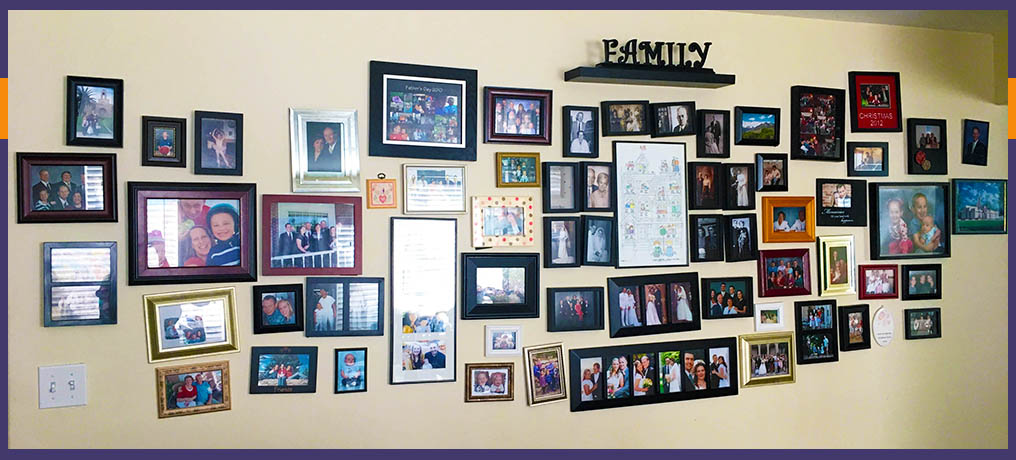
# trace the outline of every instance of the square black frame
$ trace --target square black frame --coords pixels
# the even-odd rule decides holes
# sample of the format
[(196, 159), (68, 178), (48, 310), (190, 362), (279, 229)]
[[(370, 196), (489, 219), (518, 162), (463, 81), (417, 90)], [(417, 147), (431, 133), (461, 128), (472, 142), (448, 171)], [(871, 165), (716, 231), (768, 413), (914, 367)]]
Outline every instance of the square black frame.
[[(253, 346), (251, 350), (250, 377), (250, 385), (249, 390), (250, 394), (308, 393), (316, 393), (318, 347), (314, 346), (310, 347), (262, 346)], [(308, 371), (308, 385), (301, 387), (268, 387), (262, 388), (258, 386), (258, 378), (259, 360), (260, 356), (265, 354), (305, 354), (309, 355)]]
[[(703, 320), (709, 320), (739, 318), (750, 318), (754, 317), (754, 295), (753, 278), (749, 276), (745, 277), (723, 277), (701, 278), (701, 314)], [(709, 299), (706, 299), (705, 292), (709, 291), (709, 283), (718, 281), (723, 282), (729, 281), (746, 283), (744, 293), (747, 307), (745, 313), (730, 315), (713, 315), (710, 309)]]
[[(697, 132), (696, 140), (697, 148), (697, 157), (702, 158), (730, 158), (731, 144), (730, 138), (731, 134), (730, 128), (731, 120), (731, 112), (728, 110), (716, 110), (698, 109), (696, 114)], [(722, 152), (718, 154), (707, 153), (705, 150), (705, 136), (707, 129), (704, 118), (708, 115), (722, 115), (724, 120), (722, 128), (722, 141), (718, 144), (722, 148)]]
[[(903, 315), (905, 338), (907, 340), (916, 340), (937, 338), (941, 338), (942, 334), (941, 329), (942, 325), (941, 324), (941, 308), (937, 307), (932, 307), (928, 308), (904, 309)], [(934, 333), (923, 336), (918, 336), (912, 335), (909, 317), (911, 313), (925, 313), (930, 312), (935, 314), (936, 318), (934, 321), (935, 325)]]
[[(651, 120), (649, 110), (649, 100), (613, 100), (611, 101), (602, 101), (600, 106), (602, 127), (602, 136), (631, 136), (646, 135), (650, 133), (650, 126)], [(642, 105), (643, 117), (642, 130), (629, 132), (627, 131), (612, 131), (610, 127), (610, 114), (609, 107), (613, 105)]]
[[(571, 287), (546, 288), (547, 324), (548, 332), (565, 332), (578, 331), (601, 330), (604, 328), (604, 321), (603, 286), (593, 286), (591, 287)], [(554, 301), (556, 294), (562, 292), (591, 292), (593, 295), (593, 305), (588, 314), (592, 314), (594, 318), (594, 325), (587, 327), (568, 328), (558, 325), (556, 320), (556, 316), (553, 312), (555, 305)]]
[[(118, 222), (118, 204), (116, 154), (43, 153), (27, 152), (16, 153), (17, 173), (15, 185), (17, 201), (17, 223), (67, 223), (90, 222)], [(49, 166), (72, 165), (76, 166), (99, 165), (103, 170), (103, 196), (104, 204), (102, 211), (74, 210), (46, 211), (34, 211), (34, 193), (25, 194), (33, 188), (31, 173), (32, 165)]]
[[(194, 174), (239, 176), (243, 176), (243, 113), (237, 113), (219, 112), (205, 111), (194, 111)], [(201, 134), (202, 126), (202, 122), (207, 118), (234, 120), (236, 127), (235, 155), (236, 159), (235, 164), (233, 168), (206, 168), (201, 166), (201, 158), (205, 137)]]
[[(889, 142), (847, 142), (847, 150), (846, 154), (847, 166), (847, 175), (852, 177), (856, 176), (863, 177), (888, 177), (890, 165), (889, 146)], [(883, 153), (882, 156), (882, 168), (878, 171), (860, 171), (856, 169), (857, 165), (855, 162), (854, 151), (857, 148), (881, 148)]]
[[(581, 217), (581, 228), (578, 230), (584, 234), (580, 239), (582, 243), (580, 247), (581, 254), (580, 255), (581, 265), (596, 266), (605, 266), (616, 267), (618, 256), (618, 246), (619, 240), (617, 235), (618, 231), (613, 217), (588, 215), (581, 216)], [(609, 239), (606, 243), (606, 247), (610, 249), (611, 253), (608, 262), (597, 262), (589, 261), (587, 257), (589, 240), (587, 237), (587, 226), (594, 221), (606, 222), (612, 233)]]
[[(370, 61), (369, 68), (369, 129), (368, 156), (467, 161), (476, 161), (477, 105), (477, 70), (379, 61)], [(383, 122), (386, 115), (387, 96), (383, 94), (384, 88), (384, 78), (385, 74), (394, 74), (407, 77), (432, 78), (463, 81), (464, 85), (465, 106), (460, 105), (459, 111), (464, 110), (463, 115), (465, 147), (460, 148), (419, 146), (386, 145), (383, 141), (386, 135)]]
[[(142, 166), (181, 167), (186, 167), (187, 159), (187, 120), (183, 118), (177, 118), (146, 116), (142, 116), (142, 154), (141, 162)], [(176, 133), (176, 158), (169, 159), (156, 157), (152, 154), (154, 145), (153, 141), (155, 129), (160, 127), (174, 129)]]
[[(765, 107), (739, 106), (735, 106), (734, 117), (735, 145), (764, 146), (778, 146), (780, 143), (780, 133), (781, 125), (780, 114), (781, 108)], [(744, 113), (770, 114), (775, 116), (774, 135), (774, 139), (770, 140), (756, 139), (744, 139), (740, 121)]]
[[(650, 134), (652, 138), (663, 137), (686, 136), (696, 135), (696, 105), (695, 101), (683, 101), (679, 102), (657, 103), (651, 103), (649, 111), (650, 129)], [(688, 126), (686, 130), (676, 133), (661, 133), (659, 130), (659, 120), (657, 117), (657, 109), (663, 107), (668, 107), (671, 106), (684, 106), (688, 112)]]
[[(797, 358), (796, 362), (800, 365), (813, 364), (838, 361), (839, 357), (839, 348), (837, 342), (839, 337), (837, 325), (837, 304), (835, 299), (826, 299), (824, 300), (798, 301), (794, 303), (794, 312), (795, 330), (797, 337), (796, 349)], [(802, 324), (802, 308), (812, 306), (822, 306), (827, 305), (831, 307), (832, 327), (828, 328), (813, 329), (805, 330)], [(803, 337), (813, 334), (824, 334), (829, 337), (831, 357), (806, 359), (807, 345)]]
[[(725, 240), (726, 229), (724, 216), (720, 214), (690, 214), (688, 226), (689, 228), (689, 258), (690, 262), (711, 262), (724, 261), (725, 249), (726, 249)], [(714, 219), (718, 227), (719, 249), (718, 248), (719, 255), (711, 258), (707, 255), (706, 257), (699, 257), (698, 254), (699, 249), (698, 245), (697, 232), (699, 221), (705, 219)]]
[[(816, 183), (816, 226), (867, 227), (867, 182), (863, 180), (833, 179), (817, 178)], [(840, 210), (844, 208), (826, 207), (822, 205), (823, 186), (827, 184), (846, 184), (851, 186), (851, 206), (841, 213)]]
[[(755, 167), (753, 163), (724, 163), (722, 168), (723, 202), (723, 210), (752, 210), (756, 209), (755, 200), (756, 187), (755, 182)], [(747, 178), (748, 184), (746, 185), (749, 205), (745, 206), (736, 206), (736, 193), (730, 193), (730, 172), (733, 167), (748, 167)], [(732, 198), (734, 201), (734, 205), (730, 205)]]
[[(552, 133), (553, 90), (498, 87), (485, 86), (484, 91), (484, 143), (524, 144), (529, 145), (550, 145)], [(496, 108), (494, 101), (496, 97), (527, 99), (539, 99), (544, 109), (544, 118), (539, 120), (538, 134), (498, 134), (494, 132), (494, 112)]]
[[(333, 386), (333, 394), (343, 394), (367, 392), (368, 388), (368, 347), (354, 347), (352, 348), (335, 348), (333, 352), (334, 356), (334, 374), (335, 380)], [(342, 361), (340, 358), (340, 353), (349, 351), (362, 351), (364, 354), (363, 378), (364, 384), (364, 388), (360, 390), (339, 391), (338, 389), (340, 376), (340, 366)]]
[[(99, 242), (43, 242), (43, 327), (77, 326), (117, 324), (117, 243), (112, 241), (103, 241)], [(109, 280), (104, 281), (54, 282), (52, 278), (52, 250), (63, 248), (108, 248), (110, 252), (109, 264), (110, 268)], [(100, 307), (100, 317), (96, 319), (78, 320), (52, 320), (52, 291), (54, 287), (69, 286), (91, 286), (99, 285), (101, 290), (106, 288), (106, 300), (109, 305), (104, 312)]]
[[(461, 253), (462, 273), (462, 320), (487, 319), (534, 318), (539, 317), (539, 281), (540, 269), (538, 253)], [(476, 297), (476, 269), (486, 267), (497, 267), (524, 268), (526, 272), (526, 291), (524, 304), (494, 304), (488, 305), (478, 304)]]
[[(843, 352), (867, 349), (871, 349), (871, 324), (869, 310), (869, 305), (865, 304), (860, 305), (842, 306), (837, 309), (838, 310), (840, 351)], [(863, 342), (858, 344), (849, 344), (849, 326), (848, 315), (851, 313), (862, 313), (864, 323)]]
[[(915, 118), (907, 118), (906, 122), (907, 160), (907, 174), (918, 175), (948, 175), (948, 153), (947, 130), (947, 121), (943, 119)], [(937, 126), (940, 130), (941, 138), (937, 149), (920, 148), (917, 144), (918, 140), (914, 134), (918, 124), (923, 125)], [(923, 162), (921, 158), (923, 153)]]
[[(252, 304), (253, 306), (252, 318), (254, 334), (259, 334), (302, 331), (304, 327), (304, 322), (303, 318), (304, 310), (304, 299), (303, 295), (304, 289), (302, 284), (278, 284), (276, 285), (257, 285), (253, 286)], [(294, 324), (290, 325), (277, 325), (275, 326), (263, 324), (261, 317), (261, 308), (260, 299), (265, 294), (273, 293), (286, 292), (294, 294), (295, 305), (293, 305), (295, 320)]]
[[(869, 247), (871, 260), (904, 260), (928, 258), (946, 258), (951, 257), (951, 227), (950, 223), (951, 217), (951, 190), (950, 183), (944, 182), (869, 182), (868, 187), (869, 225)], [(885, 257), (881, 255), (879, 195), (879, 189), (883, 187), (913, 187), (916, 186), (928, 186), (941, 187), (943, 191), (944, 222), (940, 230), (943, 234), (941, 241), (945, 248), (942, 253), (931, 253), (914, 255), (910, 254), (903, 257), (890, 255)]]
[[(385, 281), (383, 277), (307, 277), (305, 287), (305, 314), (304, 319), (305, 323), (304, 330), (306, 337), (333, 337), (356, 336), (380, 336), (384, 335)], [(343, 331), (318, 332), (314, 331), (312, 297), (313, 292), (312, 287), (316, 283), (339, 284), (343, 286), (343, 297), (342, 301), (343, 317)], [(377, 310), (378, 325), (376, 329), (370, 330), (350, 330), (350, 290), (348, 286), (353, 283), (362, 284), (376, 284), (378, 301)]]
[[(544, 216), (543, 220), (544, 258), (544, 268), (554, 268), (577, 267), (581, 266), (584, 254), (582, 254), (584, 231), (580, 216)], [(552, 245), (553, 237), (551, 225), (553, 221), (565, 221), (574, 223), (575, 235), (573, 244), (575, 251), (575, 260), (571, 263), (553, 263)]]
[[(791, 119), (790, 123), (791, 133), (791, 159), (838, 162), (843, 161), (845, 143), (844, 136), (846, 119), (845, 118), (846, 92), (842, 89), (805, 86), (792, 86), (790, 103), (791, 111)], [(825, 157), (818, 154), (812, 155), (805, 155), (801, 148), (801, 111), (800, 102), (801, 94), (806, 92), (822, 95), (832, 96), (835, 100), (834, 117), (835, 125), (832, 135), (836, 138), (835, 156)]]
[[(119, 148), (123, 147), (123, 132), (124, 80), (105, 78), (78, 76), (66, 76), (66, 96), (65, 115), (66, 145), (78, 146), (109, 147)], [(77, 137), (77, 93), (76, 88), (80, 85), (102, 87), (112, 89), (114, 98), (113, 109), (114, 130), (112, 139), (101, 139)]]
[[(866, 132), (901, 132), (903, 128), (901, 113), (902, 113), (901, 103), (900, 72), (861, 71), (848, 71), (851, 117), (851, 133)], [(893, 114), (897, 123), (895, 128), (863, 128), (858, 126), (859, 92), (857, 77), (885, 77), (891, 79), (891, 84), (896, 87), (892, 89), (894, 95), (892, 108)]]
[[(688, 210), (721, 210), (725, 202), (725, 194), (726, 188), (723, 164), (719, 162), (689, 162), (687, 167), (688, 185)], [(698, 167), (708, 167), (712, 169), (713, 173), (712, 185), (715, 191), (715, 199), (710, 201), (702, 200), (703, 204), (700, 205), (696, 203), (697, 187), (697, 176), (696, 172)]]
[[(756, 187), (756, 191), (763, 192), (783, 192), (788, 191), (789, 175), (789, 161), (786, 154), (774, 153), (757, 153), (755, 157)], [(764, 185), (761, 179), (764, 170), (763, 166), (765, 160), (776, 160), (782, 162), (782, 185), (778, 184), (768, 186)]]
[[(563, 157), (599, 158), (599, 138), (600, 134), (599, 107), (587, 106), (577, 106), (567, 105), (562, 107), (563, 130), (562, 131), (563, 141)], [(590, 153), (576, 153), (571, 151), (570, 146), (570, 141), (572, 124), (571, 115), (571, 111), (588, 111), (592, 113), (592, 120), (585, 121), (586, 125), (592, 127), (592, 137), (593, 141), (590, 145)]]
[[(570, 213), (579, 212), (582, 207), (584, 199), (579, 192), (585, 189), (579, 186), (579, 180), (585, 181), (584, 176), (580, 176), (580, 163), (562, 162), (542, 162), (542, 193), (543, 211), (545, 214), (554, 213)], [(551, 168), (571, 168), (573, 172), (573, 206), (569, 208), (551, 208)]]
[[(962, 136), (961, 163), (965, 164), (981, 166), (987, 166), (988, 144), (988, 136), (990, 127), (990, 123), (986, 121), (969, 119), (964, 119), (962, 127)], [(967, 152), (968, 140), (967, 135), (968, 131), (972, 131), (972, 129), (977, 129), (980, 135), (980, 139), (984, 140), (984, 152), (983, 159), (974, 155), (974, 152)], [(984, 133), (980, 133), (980, 126), (976, 126), (984, 124)]]
[[(943, 283), (942, 274), (942, 264), (903, 264), (900, 268), (900, 282), (899, 280), (900, 299), (904, 301), (913, 300), (936, 300), (942, 298), (942, 287)], [(936, 287), (935, 292), (926, 294), (909, 294), (909, 280), (911, 271), (934, 271), (936, 274)]]
[[(616, 170), (614, 162), (600, 162), (584, 161), (579, 163), (580, 167), (579, 178), (582, 182), (582, 187), (577, 193), (581, 194), (582, 211), (593, 212), (616, 212), (617, 198), (615, 192)], [(586, 171), (589, 166), (605, 166), (609, 168), (610, 179), (611, 183), (609, 187), (611, 195), (608, 207), (591, 207), (586, 193), (585, 192), (590, 185), (586, 182), (587, 178)]]
[[(953, 234), (959, 235), (990, 234), (1008, 234), (1007, 197), (1007, 179), (976, 179), (954, 178), (950, 180), (951, 190), (951, 197), (950, 202), (953, 211), (949, 219)], [(959, 189), (956, 185), (960, 182), (996, 182), (1001, 183), (1001, 189), (1000, 198), (1002, 201), (1001, 207), (1003, 224), (1003, 230), (999, 231), (991, 231), (977, 230), (973, 231), (965, 230), (960, 230), (958, 225), (960, 209), (957, 202)]]
[[(610, 338), (613, 338), (701, 330), (701, 318), (700, 309), (695, 307), (699, 304), (699, 280), (697, 271), (688, 273), (679, 273), (607, 278), (607, 302), (605, 306), (608, 310), (610, 322)], [(643, 325), (636, 327), (621, 327), (621, 321), (618, 295), (622, 287), (637, 286), (640, 292), (636, 298), (640, 311), (644, 311), (645, 298), (641, 291), (645, 284), (666, 284), (668, 290), (667, 303), (666, 307), (669, 311), (670, 303), (670, 283), (688, 283), (692, 292), (689, 302), (693, 319), (689, 322), (675, 324), (671, 323), (649, 326)]]
[[(747, 214), (737, 214), (725, 215), (725, 240), (726, 262), (750, 261), (754, 261), (758, 259), (758, 242), (757, 215), (753, 213)], [(732, 220), (744, 218), (749, 219), (749, 232), (750, 236), (749, 247), (750, 256), (744, 257), (738, 255), (733, 231)]]

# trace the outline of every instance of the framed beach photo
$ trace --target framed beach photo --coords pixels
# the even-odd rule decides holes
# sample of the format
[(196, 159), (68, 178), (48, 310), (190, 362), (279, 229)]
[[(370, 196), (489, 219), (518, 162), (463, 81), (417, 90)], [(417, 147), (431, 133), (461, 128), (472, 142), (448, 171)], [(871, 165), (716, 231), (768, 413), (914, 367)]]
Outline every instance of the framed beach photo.
[(229, 410), (231, 406), (229, 366), (229, 361), (213, 362), (156, 368), (156, 377), (158, 408), (158, 417), (163, 418)]
[(191, 291), (144, 295), (143, 300), (148, 342), (148, 359), (150, 363), (170, 360), (239, 352), (238, 334), (236, 322), (235, 291), (233, 287)]
[(522, 354), (522, 342), (521, 331), (522, 327), (517, 325), (485, 325), (485, 356), (489, 357), (494, 356), (514, 356)]
[(939, 174), (944, 175), (948, 173), (947, 134), (946, 119), (907, 118), (907, 173), (919, 175)]
[(250, 379), (250, 394), (305, 393), (316, 393), (317, 363), (318, 347), (291, 347), (264, 346), (251, 348)]
[(941, 308), (935, 307), (930, 308), (905, 309), (903, 314), (905, 323), (904, 327), (906, 340), (911, 340), (935, 338), (941, 338)]
[(847, 176), (888, 177), (890, 164), (889, 157), (889, 142), (847, 142)]
[(476, 248), (510, 246), (534, 246), (534, 211), (533, 196), (506, 196), (490, 195), (472, 197), (472, 245)]
[(403, 166), (404, 188), (404, 213), (409, 214), (463, 214), (467, 212), (465, 188), (465, 176), (466, 168), (462, 166), (430, 165), (417, 165), (407, 164)]
[(818, 204), (816, 212), (816, 226), (836, 226), (863, 227), (867, 225), (867, 183), (863, 180), (831, 179), (816, 179), (816, 200)]
[(187, 143), (187, 120), (183, 118), (177, 118), (142, 116), (142, 166), (186, 167)]
[(563, 157), (597, 158), (599, 154), (598, 146), (599, 134), (599, 108), (590, 106), (563, 106), (563, 114), (564, 132), (568, 135), (563, 146)]
[(696, 141), (698, 158), (730, 158), (730, 132), (731, 115), (729, 110), (709, 110), (699, 109), (697, 113), (697, 134)]
[(484, 87), (484, 143), (507, 143), (541, 145), (551, 145), (551, 115), (553, 107), (552, 90), (547, 90), (492, 87)]
[(742, 388), (765, 385), (794, 383), (796, 379), (796, 368), (791, 354), (795, 348), (794, 332), (790, 331), (784, 332), (772, 332), (740, 335), (738, 338), (740, 358), (740, 372), (742, 376), (741, 384)]
[(942, 264), (921, 264), (919, 265), (901, 265), (901, 279), (904, 284), (901, 288), (901, 299), (905, 301), (908, 300), (933, 300), (942, 298)]
[(952, 229), (955, 234), (1007, 234), (1007, 179), (952, 179)]
[(603, 313), (603, 287), (565, 287), (563, 288), (547, 288), (547, 320), (549, 332), (558, 332), (596, 330), (602, 330), (604, 326)]
[(758, 107), (736, 106), (734, 112), (735, 145), (770, 146), (778, 146), (780, 142), (780, 108)]
[(695, 124), (696, 118), (695, 101), (686, 102), (656, 103), (650, 105), (651, 137), (664, 137), (673, 136), (696, 135), (696, 129)]
[(988, 145), (989, 137), (989, 122), (967, 119), (963, 119), (963, 140), (962, 163), (981, 166), (987, 166)]
[(719, 214), (704, 215), (700, 214), (689, 215), (690, 243), (690, 262), (700, 262), (723, 261), (725, 248), (724, 241), (724, 217)]
[(724, 229), (726, 233), (724, 239), (725, 243), (726, 261), (731, 262), (754, 260), (758, 258), (758, 238), (756, 214), (736, 214), (734, 215), (724, 215), (725, 223)]
[(800, 249), (768, 250), (760, 250), (758, 259), (759, 297), (811, 295), (811, 273), (809, 249)]
[(612, 184), (615, 179), (615, 172), (614, 163), (606, 162), (580, 162), (580, 174), (584, 176), (583, 189), (580, 193), (582, 200), (582, 211), (601, 212), (613, 212), (617, 203)]
[(720, 278), (702, 278), (702, 319), (718, 319), (748, 317), (752, 317), (754, 313), (752, 277), (724, 277)]
[(539, 316), (539, 253), (462, 253), (462, 278), (463, 300), (462, 319), (534, 318)]
[(369, 209), (398, 209), (398, 191), (396, 179), (386, 179), (384, 174), (380, 173), (376, 179), (367, 179), (366, 182), (367, 195), (366, 200), (366, 207)]
[(123, 79), (116, 79), (76, 76), (66, 76), (66, 144), (74, 146), (112, 147), (123, 147), (123, 127), (124, 83)]
[(580, 211), (582, 206), (582, 198), (579, 193), (582, 189), (582, 184), (577, 184), (580, 177), (580, 165), (576, 163), (554, 162), (544, 162), (542, 166), (543, 172), (542, 176), (543, 208), (543, 213), (570, 213)]
[(601, 101), (602, 131), (602, 136), (622, 136), (645, 135), (650, 133), (649, 100), (638, 100), (634, 101)]
[(819, 296), (831, 296), (855, 294), (857, 282), (854, 276), (855, 256), (854, 235), (841, 235), (839, 236), (821, 236), (817, 238), (820, 264), (819, 269), (820, 280), (819, 285)]
[(360, 180), (357, 117), (357, 110), (314, 110), (290, 108), (290, 150), (292, 169), (292, 184), (293, 192), (359, 192)]
[(384, 300), (384, 278), (376, 277), (308, 277), (306, 281), (306, 293), (305, 336), (310, 337), (363, 336), (383, 336)]
[(815, 240), (815, 197), (782, 197), (764, 196), (762, 200), (762, 220), (764, 224), (762, 230), (762, 241), (767, 243), (778, 242), (811, 242)]
[(286, 284), (282, 285), (253, 285), (253, 324), (254, 334), (302, 331), (304, 326), (303, 315), (304, 301), (302, 284)]
[(370, 61), (370, 110), (368, 152), (370, 156), (466, 161), (476, 161), (477, 82), (477, 70), (374, 61)]
[(899, 280), (898, 265), (892, 264), (874, 264), (870, 265), (859, 265), (858, 270), (858, 276), (860, 285), (858, 289), (858, 298), (863, 300), (866, 299), (894, 299), (899, 297)]
[(362, 210), (360, 197), (315, 196), (311, 195), (262, 195), (262, 270), (265, 276), (296, 275), (359, 275), (362, 271)]
[(674, 273), (670, 274), (607, 278), (608, 311), (610, 320), (610, 334), (611, 338), (688, 331), (701, 329), (699, 305), (699, 282), (697, 273)]
[(866, 303), (861, 305), (842, 306), (838, 308), (840, 352), (852, 351), (871, 348), (871, 326), (869, 312), (869, 307)]
[(243, 114), (237, 113), (194, 111), (194, 156), (194, 174), (227, 175), (241, 176), (243, 172)]
[(755, 155), (756, 186), (756, 190), (762, 192), (788, 191), (788, 162), (786, 154), (764, 154), (760, 153)]
[(824, 88), (805, 86), (792, 86), (791, 91), (791, 158), (804, 160), (843, 161), (844, 157), (845, 100), (845, 91), (841, 89)]
[[(544, 237), (544, 268), (577, 267), (581, 265), (584, 257), (583, 248), (583, 238), (585, 232), (582, 226), (580, 217), (544, 217), (543, 223)], [(613, 231), (612, 226), (608, 231)], [(603, 250), (607, 250), (605, 245)]]
[(117, 242), (48, 242), (43, 244), (43, 326), (48, 327), (117, 324)]
[(754, 305), (754, 323), (756, 332), (776, 331), (784, 329), (784, 322), (785, 324), (783, 305), (782, 303), (762, 303)]
[(949, 257), (951, 251), (949, 219), (950, 213), (950, 183), (906, 182), (889, 183), (885, 182), (873, 182), (868, 184), (870, 246), (871, 260), (898, 259), (936, 258)]
[(514, 362), (502, 362), (500, 363), (465, 363), (466, 376), (465, 383), (465, 402), (510, 401), (514, 401)]
[(34, 153), (18, 152), (16, 156), (17, 178), (16, 186), (18, 223), (66, 223), (89, 222), (118, 222), (116, 163), (116, 156), (112, 154), (96, 154)]
[(527, 399), (528, 405), (532, 406), (567, 400), (567, 391), (565, 373), (565, 359), (562, 343), (541, 345), (523, 348), (524, 362), (526, 367)]
[(853, 71), (848, 73), (851, 116), (851, 132), (900, 132), (904, 129), (901, 115), (900, 76), (899, 72), (869, 72)]
[(363, 392), (367, 392), (367, 347), (353, 348), (334, 349), (335, 379), (334, 394), (339, 394)]
[(589, 215), (583, 215), (581, 219), (581, 230), (583, 236), (579, 238), (581, 245), (579, 250), (582, 265), (605, 266), (617, 266), (617, 255), (616, 250), (617, 246), (614, 222), (614, 218)]
[(517, 153), (497, 152), (496, 157), (496, 179), (497, 187), (540, 187), (541, 183), (540, 153)]
[(795, 328), (797, 339), (797, 364), (802, 365), (838, 361), (838, 335), (836, 321), (836, 300), (828, 300), (794, 302)]
[(755, 190), (756, 192), (754, 165), (750, 163), (723, 163), (723, 183), (724, 191), (723, 210), (755, 210)]
[(724, 204), (723, 193), (725, 189), (722, 163), (714, 162), (688, 162), (688, 189), (689, 193), (688, 210), (701, 210), (722, 209)]

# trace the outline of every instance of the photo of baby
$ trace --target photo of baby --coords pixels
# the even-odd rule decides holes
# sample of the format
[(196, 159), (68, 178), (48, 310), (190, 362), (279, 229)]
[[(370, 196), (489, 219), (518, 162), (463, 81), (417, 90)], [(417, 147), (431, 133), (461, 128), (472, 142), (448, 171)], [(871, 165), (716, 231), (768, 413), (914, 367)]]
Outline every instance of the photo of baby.
[(357, 349), (335, 349), (335, 368), (336, 372), (335, 387), (334, 393), (362, 392), (367, 390), (366, 379), (367, 348), (359, 348)]
[(873, 232), (873, 236), (877, 236), (878, 245), (873, 247), (873, 258), (905, 258), (909, 256), (947, 255), (949, 242), (946, 226), (946, 198), (945, 185), (911, 185), (875, 184), (878, 207), (878, 233)]

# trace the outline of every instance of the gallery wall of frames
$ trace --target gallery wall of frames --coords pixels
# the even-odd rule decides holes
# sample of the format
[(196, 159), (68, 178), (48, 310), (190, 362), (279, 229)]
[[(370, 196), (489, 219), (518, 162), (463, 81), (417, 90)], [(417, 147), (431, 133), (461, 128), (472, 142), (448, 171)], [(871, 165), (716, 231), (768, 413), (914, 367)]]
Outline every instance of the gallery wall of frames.
[[(171, 14), (187, 30), (175, 44), (129, 33), (165, 19), (142, 13), (18, 13), (11, 29), (11, 104), (11, 139), (9, 143), (9, 389), (14, 447), (682, 447), (852, 447), (847, 441), (801, 439), (790, 432), (819, 424), (822, 432), (862, 433), (864, 427), (977, 410), (1004, 427), (1001, 433), (959, 427), (949, 441), (920, 426), (909, 439), (866, 433), (872, 447), (956, 447), (1007, 442), (1005, 415), (991, 403), (1007, 390), (977, 371), (1005, 358), (1006, 317), (1007, 181), (1006, 108), (986, 103), (991, 49), (978, 37), (945, 32), (724, 13), (575, 13), (443, 13), (405, 13), (409, 22), (444, 23), (430, 38), (401, 35), (378, 14), (299, 13), (285, 25), (264, 14)], [(609, 63), (632, 77), (616, 82), (565, 82), (563, 69), (611, 60), (609, 40), (639, 36), (652, 40), (623, 52), (648, 61), (655, 49), (698, 55), (697, 65), (653, 67)], [(37, 409), (38, 366), (79, 362), (88, 365), (88, 404), (72, 409)], [(38, 26), (85, 17), (74, 36), (109, 35), (112, 48), (65, 54), (54, 45), (29, 44)], [(901, 43), (934, 43), (952, 54), (955, 68), (930, 68), (918, 57), (889, 52)], [(167, 71), (165, 57), (175, 48), (190, 50), (199, 66)], [(773, 426), (765, 439), (743, 438), (710, 426)], [(737, 75), (735, 84), (716, 89), (690, 85), (714, 72)], [(312, 44), (295, 35), (331, 23), (343, 25)], [(672, 86), (638, 83), (640, 71), (684, 81)], [(57, 435), (85, 417), (107, 427)], [(963, 387), (963, 374), (979, 382), (954, 398), (941, 399), (943, 389)], [(685, 420), (678, 444), (670, 443), (671, 421)]]

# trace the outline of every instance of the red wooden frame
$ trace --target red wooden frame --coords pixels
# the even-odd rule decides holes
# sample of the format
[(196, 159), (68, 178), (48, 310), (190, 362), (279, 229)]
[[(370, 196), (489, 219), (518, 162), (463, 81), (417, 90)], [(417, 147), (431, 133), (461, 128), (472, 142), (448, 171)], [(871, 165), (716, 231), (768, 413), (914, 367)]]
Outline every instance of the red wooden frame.
[[(362, 197), (354, 197), (322, 196), (304, 195), (262, 195), (262, 245), (261, 250), (262, 258), (262, 274), (266, 276), (307, 275), (313, 276), (326, 275), (362, 275)], [(314, 203), (347, 204), (353, 205), (354, 239), (354, 263), (352, 267), (329, 267), (317, 268), (295, 267), (271, 267), (273, 239), (271, 228), (272, 224), (272, 208), (280, 203)]]
[[(494, 87), (484, 87), (484, 143), (504, 143), (546, 145), (551, 145), (551, 121), (553, 109), (552, 98), (552, 90), (526, 89)], [(541, 103), (541, 116), (539, 134), (530, 135), (526, 134), (497, 134), (494, 130), (496, 105), (495, 98), (539, 99)]]
[[(899, 288), (900, 284), (899, 279), (899, 266), (894, 264), (871, 264), (867, 265), (858, 265), (858, 299), (894, 299), (900, 297)], [(893, 292), (890, 294), (866, 294), (867, 281), (866, 280), (866, 272), (870, 270), (892, 270), (893, 274)]]
[[(759, 250), (758, 265), (758, 283), (759, 297), (772, 297), (785, 296), (808, 295), (812, 295), (811, 280), (810, 250), (805, 248), (800, 249), (768, 250)], [(804, 278), (804, 287), (798, 288), (784, 288), (780, 289), (767, 287), (766, 264), (767, 259), (778, 258), (785, 258), (788, 257), (798, 257), (802, 259)]]

